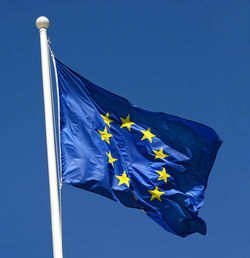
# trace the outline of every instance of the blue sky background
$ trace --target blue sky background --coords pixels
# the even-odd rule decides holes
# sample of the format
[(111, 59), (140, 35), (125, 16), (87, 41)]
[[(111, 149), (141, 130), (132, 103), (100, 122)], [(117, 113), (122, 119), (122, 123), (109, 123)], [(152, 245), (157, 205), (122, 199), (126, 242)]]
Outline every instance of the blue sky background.
[(126, 98), (141, 107), (155, 111), (162, 111), (206, 124), (215, 129), (223, 142), (210, 176), (204, 205), (199, 213), (207, 222), (208, 236), (196, 234), (183, 239), (165, 231), (140, 211), (124, 207), (101, 196), (67, 186), (63, 190), (63, 237), (65, 257), (84, 258), (166, 257), (171, 258), (249, 257), (250, 221), (249, 189), (250, 175), (249, 148), (250, 116), (250, 2), (245, 0), (230, 0), (150, 1), (146, 0), (108, 1), (75, 1), (18, 1), (2, 0), (0, 12), (1, 16), (0, 69), (1, 96), (0, 107), (1, 122), (0, 131), (0, 152), (1, 170), (0, 197), (1, 201), (0, 216), (0, 257), (34, 257), (39, 258), (52, 257), (49, 197), (41, 70), (39, 33), (35, 26), (35, 21), (38, 16), (45, 15), (50, 18), (51, 23), (48, 33), (55, 55), (68, 66), (98, 85)]

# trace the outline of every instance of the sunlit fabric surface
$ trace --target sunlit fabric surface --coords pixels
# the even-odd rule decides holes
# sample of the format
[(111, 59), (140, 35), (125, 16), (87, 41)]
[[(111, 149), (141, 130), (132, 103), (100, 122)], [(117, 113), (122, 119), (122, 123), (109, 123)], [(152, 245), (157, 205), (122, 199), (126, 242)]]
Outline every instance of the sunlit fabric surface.
[(137, 107), (125, 99), (103, 89), (90, 82), (67, 67), (56, 59), (59, 85), (61, 130), (62, 168), (62, 179), (64, 183), (100, 194), (127, 206), (141, 209), (150, 217), (168, 231), (183, 237), (195, 232), (206, 234), (206, 224), (197, 214), (203, 203), (204, 197), (204, 191), (207, 185), (207, 180), (221, 142), (218, 136), (212, 129), (201, 124), (163, 113), (151, 112)]

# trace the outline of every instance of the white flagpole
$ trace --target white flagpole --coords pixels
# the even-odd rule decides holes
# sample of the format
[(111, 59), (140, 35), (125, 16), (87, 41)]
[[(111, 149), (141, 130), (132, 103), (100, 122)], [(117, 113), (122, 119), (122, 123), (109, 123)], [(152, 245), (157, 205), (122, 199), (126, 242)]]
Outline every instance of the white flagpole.
[(52, 90), (50, 68), (49, 55), (47, 35), (47, 29), (49, 26), (49, 21), (47, 17), (41, 16), (36, 21), (36, 25), (40, 32), (41, 55), (42, 71), (44, 102), (45, 116), (46, 132), (47, 150), (48, 164), (49, 178), (50, 196), (51, 216), (52, 232), (53, 246), (53, 250), (54, 258), (63, 258), (62, 245), (62, 239), (61, 224), (59, 204), (58, 189), (57, 168), (56, 163), (55, 140), (55, 130), (53, 121), (52, 100), (52, 96), (51, 92)]

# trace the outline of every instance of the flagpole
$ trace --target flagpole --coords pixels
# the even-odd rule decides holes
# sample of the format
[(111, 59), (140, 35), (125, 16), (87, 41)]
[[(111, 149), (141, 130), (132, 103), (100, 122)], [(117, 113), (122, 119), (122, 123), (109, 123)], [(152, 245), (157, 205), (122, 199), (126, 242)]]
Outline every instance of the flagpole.
[(61, 224), (59, 204), (58, 189), (57, 168), (56, 163), (55, 140), (55, 130), (53, 121), (52, 98), (52, 90), (50, 68), (49, 55), (47, 35), (47, 29), (49, 26), (49, 21), (47, 17), (41, 16), (36, 21), (36, 25), (40, 32), (41, 57), (42, 69), (43, 88), (44, 100), (45, 117), (46, 133), (47, 149), (48, 167), (49, 176), (50, 198), (51, 216), (52, 234), (53, 250), (54, 258), (63, 258), (62, 245), (62, 239)]

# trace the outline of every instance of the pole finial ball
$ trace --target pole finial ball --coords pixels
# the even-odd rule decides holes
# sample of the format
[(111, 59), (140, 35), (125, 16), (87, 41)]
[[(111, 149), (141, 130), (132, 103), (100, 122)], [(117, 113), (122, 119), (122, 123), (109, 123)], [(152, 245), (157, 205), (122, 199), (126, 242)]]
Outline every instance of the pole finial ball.
[(37, 18), (36, 23), (36, 27), (39, 29), (43, 29), (41, 28), (47, 29), (49, 26), (49, 20), (48, 18), (44, 16), (41, 16)]

